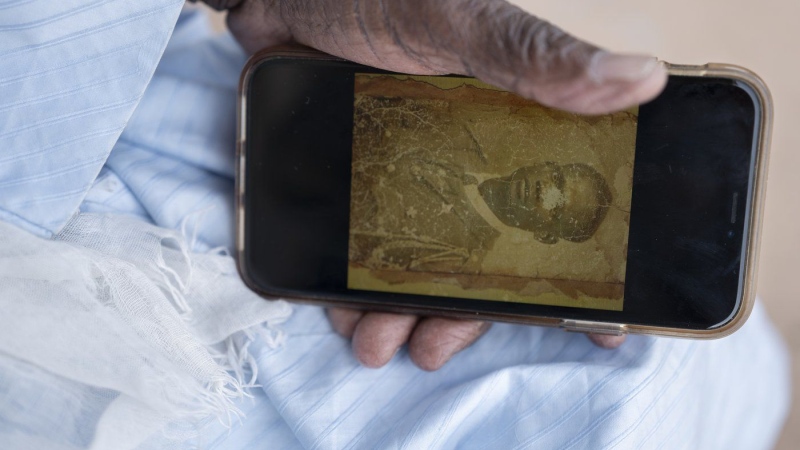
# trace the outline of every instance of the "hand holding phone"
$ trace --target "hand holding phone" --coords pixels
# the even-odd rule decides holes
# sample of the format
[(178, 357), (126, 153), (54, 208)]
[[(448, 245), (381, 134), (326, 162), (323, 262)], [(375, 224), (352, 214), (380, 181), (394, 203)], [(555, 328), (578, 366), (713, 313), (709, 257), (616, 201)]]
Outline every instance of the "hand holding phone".
[[(459, 1), (391, 3), (385, 7), (377, 2), (333, 2), (321, 0), (296, 6), (294, 2), (248, 2), (230, 4), (229, 25), (241, 43), (251, 51), (267, 46), (292, 41), (300, 42), (348, 59), (391, 70), (426, 74), (459, 73), (473, 75), (551, 106), (577, 112), (600, 113), (628, 107), (650, 99), (660, 91), (666, 79), (664, 70), (652, 58), (611, 55), (591, 45), (578, 41), (556, 28), (502, 1), (474, 2)], [(341, 314), (334, 311), (332, 318), (337, 329), (347, 334), (364, 319), (363, 333), (358, 333), (354, 343), (359, 359), (371, 365), (382, 365), (411, 335), (411, 351), (416, 361), (427, 368), (435, 368), (480, 335), (486, 327), (447, 319), (436, 319), (429, 327), (401, 315), (377, 317), (381, 320), (370, 320), (370, 313), (355, 312)], [(621, 337), (600, 337), (604, 347), (621, 343)], [(448, 346), (441, 345), (446, 339), (455, 340)], [(424, 362), (425, 355), (435, 355), (433, 359)], [(440, 354), (443, 347), (450, 349)]]
[(666, 83), (666, 73), (653, 57), (615, 54), (575, 38), (553, 25), (503, 0), (430, 0), (376, 1), (356, 0), (266, 1), (206, 0), (211, 6), (229, 8), (227, 23), (232, 32), (247, 51), (253, 53), (264, 48), (296, 42), (354, 62), (394, 72), (434, 75), (453, 74), (468, 75), (549, 106), (577, 113), (599, 114), (623, 109), (653, 99)]

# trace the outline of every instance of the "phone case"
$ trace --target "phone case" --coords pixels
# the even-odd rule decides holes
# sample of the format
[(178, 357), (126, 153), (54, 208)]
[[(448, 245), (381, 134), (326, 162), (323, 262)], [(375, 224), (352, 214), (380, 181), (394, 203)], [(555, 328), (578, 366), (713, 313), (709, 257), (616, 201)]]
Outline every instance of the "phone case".
[[(590, 321), (533, 316), (521, 316), (498, 313), (484, 313), (413, 307), (396, 304), (340, 301), (318, 296), (283, 298), (289, 301), (326, 306), (348, 307), (364, 309), (377, 309), (389, 312), (444, 316), (456, 318), (488, 320), (564, 328), (568, 331), (617, 335), (630, 334), (645, 334), (702, 339), (720, 338), (731, 334), (743, 325), (752, 310), (755, 301), (759, 246), (767, 177), (768, 157), (773, 116), (773, 106), (770, 93), (765, 83), (754, 73), (742, 67), (727, 64), (711, 63), (699, 66), (673, 64), (662, 62), (671, 76), (684, 76), (722, 78), (738, 81), (751, 87), (761, 108), (760, 122), (757, 126), (757, 153), (755, 159), (755, 173), (752, 202), (749, 214), (750, 224), (745, 243), (746, 253), (744, 266), (741, 304), (734, 316), (721, 326), (713, 329), (703, 330), (672, 328), (650, 325)], [(341, 59), (309, 48), (297, 46), (284, 46), (265, 50), (253, 56), (244, 67), (239, 86), (237, 116), (236, 203), (236, 261), (239, 272), (247, 286), (269, 300), (278, 298), (260, 290), (247, 276), (247, 271), (243, 270), (243, 252), (246, 245), (244, 227), (246, 212), (244, 208), (246, 162), (244, 151), (246, 132), (247, 87), (255, 67), (265, 59), (280, 58), (331, 60), (341, 61)]]

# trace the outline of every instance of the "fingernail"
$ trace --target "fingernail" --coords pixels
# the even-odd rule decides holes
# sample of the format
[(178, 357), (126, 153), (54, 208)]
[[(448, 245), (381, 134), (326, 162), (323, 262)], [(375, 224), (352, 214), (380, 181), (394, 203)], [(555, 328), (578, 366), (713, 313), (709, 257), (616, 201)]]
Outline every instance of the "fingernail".
[(603, 53), (599, 53), (590, 66), (590, 74), (595, 81), (599, 83), (610, 81), (614, 81), (633, 82), (645, 79), (652, 74), (659, 65), (658, 61), (655, 57), (643, 55)]

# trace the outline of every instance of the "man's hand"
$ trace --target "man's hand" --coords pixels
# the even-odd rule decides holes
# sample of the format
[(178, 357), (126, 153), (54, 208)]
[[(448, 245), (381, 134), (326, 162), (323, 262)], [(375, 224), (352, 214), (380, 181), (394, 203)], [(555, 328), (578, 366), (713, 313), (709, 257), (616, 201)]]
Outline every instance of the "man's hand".
[[(666, 71), (652, 57), (613, 54), (580, 40), (502, 0), (204, 0), (214, 8), (229, 10), (228, 27), (247, 51), (254, 52), (268, 46), (296, 42), (360, 63), (394, 71), (421, 74), (457, 73), (473, 76), (549, 106), (577, 113), (598, 114), (619, 110), (650, 100), (662, 90), (666, 82)], [(366, 365), (374, 368), (385, 364), (404, 343), (408, 342), (410, 356), (422, 369), (435, 370), (485, 332), (489, 325), (483, 322), (335, 309), (330, 309), (329, 314), (334, 328), (344, 336), (352, 337), (356, 357)], [(607, 348), (619, 346), (625, 337), (589, 336), (597, 345)]]
[[(436, 370), (440, 368), (457, 353), (470, 345), (490, 328), (489, 322), (431, 317), (421, 318), (416, 316), (378, 312), (366, 312), (342, 308), (329, 308), (328, 317), (335, 330), (344, 337), (351, 338), (354, 352), (358, 360), (367, 367), (380, 367), (389, 362), (403, 344), (407, 342), (410, 358), (423, 370)], [(605, 348), (615, 348), (622, 344), (625, 336), (617, 336), (588, 334), (589, 339), (598, 346)]]
[(265, 47), (292, 42), (297, 42), (352, 61), (394, 71), (419, 74), (438, 74), (455, 73), (471, 75), (549, 106), (577, 113), (598, 114), (623, 109), (651, 99), (661, 91), (666, 81), (666, 72), (654, 59), (646, 56), (613, 54), (572, 37), (556, 27), (502, 0), (204, 0), (217, 9), (229, 9), (227, 21), (231, 31), (247, 51), (254, 52)]

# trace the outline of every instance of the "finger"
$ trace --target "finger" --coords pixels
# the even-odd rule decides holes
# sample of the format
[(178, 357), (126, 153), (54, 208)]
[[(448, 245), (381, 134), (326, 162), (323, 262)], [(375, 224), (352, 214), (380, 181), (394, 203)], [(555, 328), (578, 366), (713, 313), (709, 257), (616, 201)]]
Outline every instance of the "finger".
[(614, 349), (620, 346), (625, 341), (626, 337), (625, 335), (620, 335), (618, 336), (614, 335), (596, 334), (590, 333), (586, 335), (594, 344), (602, 348), (607, 349)]
[(536, 100), (546, 105), (579, 113), (596, 114), (622, 109), (651, 99), (661, 91), (666, 81), (666, 71), (655, 59), (639, 55), (616, 55), (577, 39), (557, 27), (502, 0), (410, 0), (399, 2), (380, 2), (361, 0), (339, 1), (269, 2), (261, 0), (245, 0), (229, 14), (228, 24), (243, 45), (252, 51), (267, 45), (293, 40), (354, 61), (394, 71), (423, 74), (461, 73), (475, 76), (487, 82)]
[(357, 310), (345, 308), (327, 308), (327, 314), (328, 318), (335, 331), (342, 336), (348, 338), (352, 338), (356, 325), (363, 316), (365, 312)]
[[(265, 0), (234, 0), (227, 3), (228, 13), (226, 17), (226, 23), (228, 28), (246, 52), (252, 54), (263, 48), (289, 43), (294, 40), (290, 28), (284, 18), (281, 9), (283, 1)], [(219, 1), (217, 0), (202, 0), (206, 3)]]
[(389, 362), (403, 344), (405, 344), (411, 334), (418, 319), (417, 316), (410, 315), (373, 312), (367, 312), (358, 322), (353, 333), (352, 343), (355, 356), (365, 367), (378, 368)]
[(469, 346), (490, 328), (490, 323), (481, 321), (448, 319), (436, 317), (431, 317), (420, 320), (409, 342), (409, 355), (418, 367), (428, 371), (438, 370), (457, 353)]
[[(410, 2), (418, 11), (413, 13), (430, 20), (409, 20), (402, 23), (406, 36), (423, 36), (417, 41), (408, 37), (407, 53), (422, 64), (437, 70), (465, 73), (540, 102), (546, 105), (579, 113), (603, 113), (625, 108), (652, 99), (662, 90), (666, 82), (666, 71), (654, 58), (638, 55), (616, 55), (575, 38), (555, 26), (504, 1), (465, 1), (449, 0), (441, 2), (425, 2), (421, 5)], [(396, 12), (398, 16), (413, 16), (408, 9), (409, 2), (398, 2), (398, 9), (405, 5), (405, 10)]]

